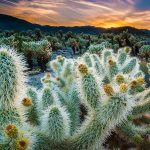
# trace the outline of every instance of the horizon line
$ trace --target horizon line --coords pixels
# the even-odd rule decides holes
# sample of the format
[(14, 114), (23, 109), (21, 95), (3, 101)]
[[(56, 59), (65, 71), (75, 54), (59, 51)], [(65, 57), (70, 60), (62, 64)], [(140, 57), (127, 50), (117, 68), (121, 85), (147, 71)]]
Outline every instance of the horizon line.
[(120, 28), (127, 27), (133, 28), (141, 30), (149, 30), (150, 32), (150, 29), (143, 28), (139, 28), (134, 26), (130, 26), (126, 25), (127, 26), (120, 26), (116, 27), (114, 26), (106, 28), (108, 27), (97, 26), (89, 25), (85, 25), (77, 26), (79, 25), (69, 26), (70, 25), (66, 26), (62, 25), (58, 25), (54, 26), (56, 25), (43, 24), (35, 23), (31, 21), (29, 21), (23, 18), (14, 16), (13, 15), (9, 15), (4, 13), (0, 13), (0, 15), (10, 16), (10, 17), (25, 21), (34, 25), (44, 26), (42, 27), (46, 26), (51, 27), (69, 27), (67, 28), (76, 27), (89, 27), (87, 26), (92, 27), (106, 29)]

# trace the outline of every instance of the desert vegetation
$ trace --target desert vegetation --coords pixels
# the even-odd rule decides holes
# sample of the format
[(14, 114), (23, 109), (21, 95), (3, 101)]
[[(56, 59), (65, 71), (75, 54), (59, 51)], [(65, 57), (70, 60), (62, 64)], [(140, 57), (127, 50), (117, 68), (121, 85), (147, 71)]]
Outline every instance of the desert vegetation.
[[(61, 31), (54, 33), (42, 32), (39, 28), (32, 31), (0, 31), (0, 125), (0, 150), (86, 150), (121, 149), (147, 149), (150, 145), (150, 80), (150, 43), (146, 41), (149, 35), (132, 34), (126, 30), (120, 33), (86, 34), (79, 34), (71, 32), (65, 33)], [(33, 80), (34, 75), (40, 86)], [(34, 83), (34, 86), (29, 84), (29, 80)]]

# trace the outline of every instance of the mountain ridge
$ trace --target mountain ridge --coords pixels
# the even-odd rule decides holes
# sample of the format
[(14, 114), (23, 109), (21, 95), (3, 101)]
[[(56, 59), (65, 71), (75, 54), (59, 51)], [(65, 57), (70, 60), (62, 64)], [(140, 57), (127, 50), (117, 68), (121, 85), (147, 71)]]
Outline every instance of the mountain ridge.
[(139, 29), (132, 27), (129, 26), (113, 28), (106, 28), (91, 26), (76, 26), (72, 27), (64, 26), (54, 26), (44, 25), (34, 24), (22, 19), (21, 19), (11, 16), (3, 14), (0, 14), (0, 29), (3, 30), (12, 30), (19, 31), (34, 30), (35, 28), (39, 28), (41, 30), (45, 32), (59, 32), (57, 31), (62, 30), (64, 32), (73, 31), (71, 32), (78, 33), (85, 33), (92, 34), (109, 33), (119, 33), (123, 31), (127, 30), (131, 33), (150, 35), (150, 30), (144, 29)]

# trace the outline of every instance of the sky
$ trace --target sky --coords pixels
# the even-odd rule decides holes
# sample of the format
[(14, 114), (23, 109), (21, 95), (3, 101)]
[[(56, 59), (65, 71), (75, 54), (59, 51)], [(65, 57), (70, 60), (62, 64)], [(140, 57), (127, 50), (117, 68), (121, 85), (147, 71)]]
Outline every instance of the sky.
[(43, 25), (62, 26), (81, 26), (88, 25), (107, 28), (114, 27), (126, 26), (130, 26), (143, 29), (150, 29), (150, 0), (0, 0), (0, 13), (9, 15), (26, 20), (30, 22)]

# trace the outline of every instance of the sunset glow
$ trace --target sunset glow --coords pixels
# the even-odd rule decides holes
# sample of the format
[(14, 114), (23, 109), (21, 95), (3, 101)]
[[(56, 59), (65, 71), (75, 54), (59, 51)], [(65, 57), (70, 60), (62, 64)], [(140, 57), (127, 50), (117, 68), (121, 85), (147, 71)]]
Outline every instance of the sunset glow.
[(54, 0), (0, 0), (0, 13), (9, 15), (24, 19), (28, 21), (33, 23), (45, 25), (62, 26), (80, 26), (89, 25), (108, 28), (111, 27), (128, 26), (132, 26), (138, 28), (150, 29), (150, 24), (149, 26), (150, 18), (150, 0)]

